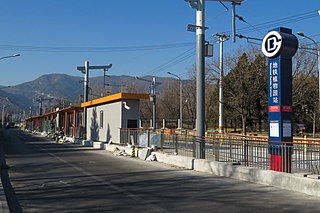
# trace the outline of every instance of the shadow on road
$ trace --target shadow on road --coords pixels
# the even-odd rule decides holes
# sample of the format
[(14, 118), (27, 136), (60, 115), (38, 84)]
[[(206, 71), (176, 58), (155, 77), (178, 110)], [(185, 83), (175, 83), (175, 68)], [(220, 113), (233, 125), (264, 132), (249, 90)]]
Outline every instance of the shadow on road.
[(11, 184), (8, 172), (9, 167), (7, 165), (5, 160), (5, 156), (3, 148), (3, 130), (0, 130), (0, 160), (1, 178), (2, 186), (3, 186), (7, 201), (7, 202), (10, 212), (17, 213), (21, 213), (23, 212), (21, 207), (14, 190)]

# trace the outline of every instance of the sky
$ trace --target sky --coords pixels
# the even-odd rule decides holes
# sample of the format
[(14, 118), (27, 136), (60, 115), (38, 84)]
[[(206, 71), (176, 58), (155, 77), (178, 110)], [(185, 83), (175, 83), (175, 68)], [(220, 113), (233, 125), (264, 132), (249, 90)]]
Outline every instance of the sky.
[[(20, 57), (0, 59), (0, 85), (11, 86), (34, 80), (44, 74), (61, 73), (76, 76), (83, 76), (75, 67), (83, 66), (86, 59), (92, 66), (112, 64), (112, 68), (108, 71), (108, 75), (153, 76), (167, 76), (168, 71), (177, 75), (184, 79), (188, 77), (188, 73), (195, 63), (195, 33), (187, 31), (187, 24), (195, 24), (195, 11), (183, 0), (87, 0), (0, 0), (0, 58), (21, 53)], [(246, 22), (237, 21), (237, 33), (256, 38), (263, 38), (268, 31), (277, 27), (290, 27), (295, 35), (299, 30), (316, 41), (320, 42), (320, 17), (318, 13), (320, 6), (320, 0), (270, 0), (266, 1), (254, 0), (245, 0), (241, 5), (237, 6), (236, 11)], [(214, 44), (214, 60), (219, 58), (219, 45), (212, 35), (221, 32), (231, 34), (231, 3), (227, 2), (223, 3), (230, 10), (226, 11), (223, 5), (216, 1), (206, 1), (205, 19), (206, 25), (206, 39)], [(225, 54), (231, 53), (241, 46), (256, 45), (249, 42), (245, 39), (237, 39), (236, 44), (230, 40), (225, 43)], [(91, 70), (89, 76), (102, 76), (103, 72), (99, 70)], [(310, 43), (309, 41), (303, 40), (297, 36), (301, 42)]]

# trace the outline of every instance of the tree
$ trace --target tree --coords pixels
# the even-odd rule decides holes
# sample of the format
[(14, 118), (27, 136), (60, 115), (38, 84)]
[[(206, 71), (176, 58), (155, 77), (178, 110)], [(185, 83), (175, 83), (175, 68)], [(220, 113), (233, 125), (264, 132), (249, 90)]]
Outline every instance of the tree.
[(318, 75), (316, 67), (317, 59), (316, 55), (310, 52), (305, 49), (301, 48), (297, 52), (293, 60), (293, 118), (293, 122), (297, 124), (305, 124), (307, 131), (312, 129), (314, 134), (316, 130), (315, 127), (316, 116), (319, 112), (319, 90)]
[(167, 119), (169, 118), (174, 119), (178, 119), (179, 117), (179, 95), (180, 97), (179, 90), (179, 82), (175, 80), (170, 80), (166, 82), (165, 82), (162, 88), (162, 92), (158, 99), (159, 110), (158, 117), (163, 119)]
[[(265, 105), (267, 97), (267, 69), (266, 60), (262, 55), (257, 55), (254, 57), (252, 63), (249, 59), (248, 54), (244, 53), (239, 57), (235, 67), (229, 72), (225, 79), (225, 108), (230, 111), (237, 116), (241, 116), (242, 126), (242, 130), (243, 134), (246, 134), (247, 128), (247, 122), (251, 128), (255, 128), (255, 124), (257, 121), (262, 119), (263, 115), (261, 111)], [(259, 129), (261, 129), (261, 122), (260, 122)]]

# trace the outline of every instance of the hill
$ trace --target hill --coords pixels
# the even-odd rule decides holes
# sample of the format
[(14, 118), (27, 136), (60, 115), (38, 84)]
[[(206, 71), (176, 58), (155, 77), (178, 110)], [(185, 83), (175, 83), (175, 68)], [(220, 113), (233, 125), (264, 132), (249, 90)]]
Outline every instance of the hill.
[[(23, 111), (29, 116), (30, 106), (35, 112), (39, 107), (39, 103), (37, 100), (41, 99), (44, 100), (48, 99), (48, 101), (43, 101), (43, 105), (54, 106), (57, 101), (64, 100), (69, 103), (70, 102), (74, 105), (79, 104), (83, 93), (83, 77), (73, 76), (62, 74), (46, 74), (32, 81), (26, 82), (15, 86), (7, 87), (2, 87), (0, 90), (0, 104), (1, 110), (4, 105), (13, 113), (19, 113)], [(126, 92), (143, 92), (148, 93), (150, 90), (150, 83), (145, 81), (137, 80), (135, 77), (122, 75), (124, 76), (110, 76), (105, 79), (103, 77), (94, 77), (89, 79), (89, 99), (92, 99), (121, 91)], [(157, 91), (160, 92), (162, 83), (173, 78), (160, 77), (156, 77), (157, 85)], [(152, 81), (152, 76), (144, 76), (143, 78)]]

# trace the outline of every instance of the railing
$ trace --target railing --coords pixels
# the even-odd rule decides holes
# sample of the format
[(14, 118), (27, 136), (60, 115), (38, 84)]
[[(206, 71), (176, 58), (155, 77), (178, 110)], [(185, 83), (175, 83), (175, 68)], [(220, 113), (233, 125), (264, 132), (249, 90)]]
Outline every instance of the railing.
[[(266, 137), (257, 137), (223, 134), (212, 134), (208, 137), (205, 137), (203, 141), (205, 142), (205, 159), (223, 162), (228, 162), (244, 166), (253, 167), (269, 170), (270, 168), (270, 152), (274, 153), (279, 156), (283, 160), (278, 164), (282, 165), (276, 165), (278, 171), (285, 171), (295, 173), (305, 173), (320, 174), (320, 140), (296, 140), (291, 143), (285, 142), (280, 145), (274, 146), (270, 146)], [(155, 131), (148, 129), (121, 129), (121, 143), (126, 144), (132, 144), (139, 145), (139, 140), (143, 137), (147, 137), (148, 141), (146, 145), (151, 146), (156, 144), (163, 152), (173, 154), (194, 157), (196, 148), (199, 141), (193, 134), (189, 134), (188, 130), (172, 130), (168, 129)], [(159, 135), (160, 141), (155, 142), (151, 140), (152, 135)]]

